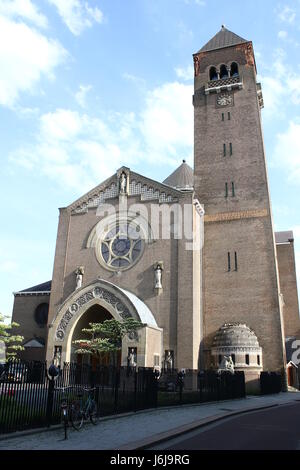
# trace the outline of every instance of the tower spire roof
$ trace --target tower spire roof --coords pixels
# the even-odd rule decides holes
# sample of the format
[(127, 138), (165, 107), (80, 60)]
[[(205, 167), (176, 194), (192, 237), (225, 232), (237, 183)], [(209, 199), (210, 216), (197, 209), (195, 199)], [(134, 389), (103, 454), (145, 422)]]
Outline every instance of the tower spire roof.
[(197, 52), (205, 52), (223, 48), (239, 44), (248, 42), (247, 40), (230, 31), (222, 24), (221, 30), (209, 41)]
[(185, 160), (183, 160), (182, 164), (170, 175), (163, 181), (163, 183), (170, 186), (180, 190), (188, 190), (193, 188), (194, 184), (194, 173), (192, 168), (187, 164)]

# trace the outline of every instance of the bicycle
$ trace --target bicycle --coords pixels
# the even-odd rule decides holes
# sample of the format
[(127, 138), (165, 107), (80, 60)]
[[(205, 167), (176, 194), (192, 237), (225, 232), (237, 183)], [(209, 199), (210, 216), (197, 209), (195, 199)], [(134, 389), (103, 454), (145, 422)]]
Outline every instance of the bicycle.
[(83, 394), (78, 395), (79, 400), (74, 401), (71, 405), (70, 410), (70, 420), (72, 425), (75, 429), (79, 431), (83, 424), (84, 420), (90, 419), (92, 424), (96, 425), (98, 420), (98, 407), (95, 399), (91, 396), (91, 392), (95, 391), (96, 388), (87, 389), (83, 388), (84, 391), (88, 392), (88, 396), (86, 400), (83, 400)]
[(63, 392), (61, 400), (61, 407), (62, 417), (62, 421), (64, 425), (64, 435), (65, 435), (64, 439), (66, 440), (68, 439), (67, 435), (68, 421), (69, 421), (68, 416), (69, 407), (67, 397), (65, 393), (66, 390), (74, 387), (70, 386), (66, 386), (64, 387), (58, 387), (54, 388), (54, 391), (61, 391)]

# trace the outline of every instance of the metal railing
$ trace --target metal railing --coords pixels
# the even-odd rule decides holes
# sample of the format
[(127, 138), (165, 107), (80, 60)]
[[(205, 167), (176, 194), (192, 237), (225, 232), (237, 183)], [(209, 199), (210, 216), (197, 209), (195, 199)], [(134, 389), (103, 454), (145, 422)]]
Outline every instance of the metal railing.
[(233, 375), (229, 373), (219, 375), (212, 371), (205, 371), (185, 370), (184, 372), (175, 370), (162, 370), (160, 374), (151, 368), (138, 368), (99, 366), (95, 368), (88, 365), (80, 365), (66, 362), (55, 379), (49, 375), (47, 364), (39, 362), (22, 363), (16, 361), (0, 366), (0, 433), (6, 433), (20, 430), (53, 425), (61, 422), (61, 393), (58, 391), (64, 387), (69, 387), (63, 398), (70, 404), (85, 388), (95, 387), (95, 399), (101, 416), (104, 416), (162, 406), (170, 406), (186, 404), (245, 397), (245, 380), (243, 372), (237, 372)]

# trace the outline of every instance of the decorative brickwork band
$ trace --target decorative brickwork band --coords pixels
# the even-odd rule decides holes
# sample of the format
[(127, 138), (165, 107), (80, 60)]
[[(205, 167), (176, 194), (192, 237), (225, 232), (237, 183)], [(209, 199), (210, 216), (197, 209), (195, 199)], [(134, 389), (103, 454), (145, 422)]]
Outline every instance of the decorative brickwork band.
[(267, 217), (269, 213), (267, 209), (264, 209), (260, 210), (254, 210), (242, 211), (236, 212), (222, 213), (211, 215), (205, 215), (204, 220), (205, 223), (219, 222), (224, 221), (229, 221), (243, 219), (256, 218), (263, 217)]

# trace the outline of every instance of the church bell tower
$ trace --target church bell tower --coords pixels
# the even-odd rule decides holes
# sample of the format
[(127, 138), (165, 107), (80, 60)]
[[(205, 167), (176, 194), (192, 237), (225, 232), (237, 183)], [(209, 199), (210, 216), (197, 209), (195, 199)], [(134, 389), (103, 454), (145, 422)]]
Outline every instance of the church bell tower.
[(215, 335), (226, 324), (244, 324), (255, 333), (262, 351), (262, 359), (257, 357), (257, 361), (263, 361), (263, 369), (273, 371), (282, 369), (285, 364), (284, 334), (280, 301), (277, 264), (261, 120), (261, 110), (263, 103), (261, 87), (256, 78), (256, 66), (252, 42), (240, 37), (223, 27), (198, 53), (194, 54), (195, 86), (193, 101), (194, 105), (194, 152), (195, 191), (205, 210), (205, 227), (203, 261), (204, 360), (206, 368), (211, 365), (211, 350)]

